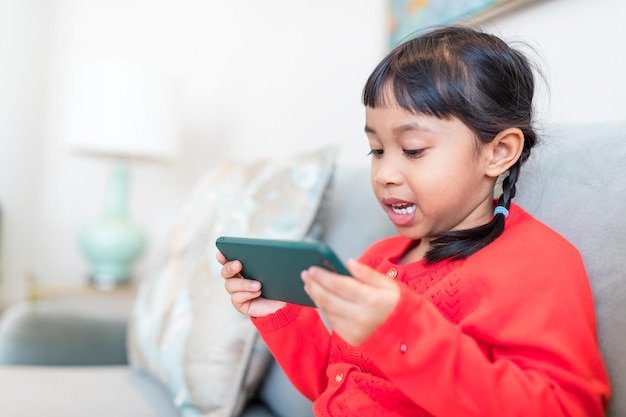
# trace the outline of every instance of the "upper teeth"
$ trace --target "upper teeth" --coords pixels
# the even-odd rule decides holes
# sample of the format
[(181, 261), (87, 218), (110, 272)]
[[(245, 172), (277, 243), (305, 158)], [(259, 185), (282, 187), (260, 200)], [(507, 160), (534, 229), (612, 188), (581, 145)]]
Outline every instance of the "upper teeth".
[(404, 215), (413, 213), (417, 207), (414, 205), (407, 206), (403, 204), (401, 205), (392, 205), (392, 209), (396, 214), (400, 214)]

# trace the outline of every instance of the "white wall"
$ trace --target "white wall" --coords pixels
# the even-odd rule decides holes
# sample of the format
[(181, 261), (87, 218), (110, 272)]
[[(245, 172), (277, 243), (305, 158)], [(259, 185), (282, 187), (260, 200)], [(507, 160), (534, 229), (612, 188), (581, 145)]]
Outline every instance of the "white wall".
[[(0, 141), (2, 206), (11, 208), (5, 221), (14, 231), (4, 235), (4, 298), (18, 298), (25, 273), (31, 270), (42, 283), (66, 285), (83, 282), (87, 268), (75, 245), (78, 229), (101, 212), (109, 165), (105, 162), (66, 153), (57, 123), (61, 79), (71, 59), (92, 52), (132, 55), (148, 59), (170, 72), (177, 83), (177, 104), (184, 127), (184, 155), (172, 165), (135, 165), (131, 194), (131, 214), (148, 232), (151, 244), (139, 267), (139, 273), (155, 252), (195, 178), (221, 160), (281, 156), (332, 142), (342, 145), (342, 163), (366, 163), (366, 143), (362, 133), (363, 115), (359, 96), (366, 77), (385, 51), (386, 0), (299, 1), (115, 0), (0, 0), (4, 8), (8, 3), (21, 18), (24, 28), (13, 27), (12, 33), (24, 37), (27, 53), (19, 56), (24, 70), (1, 74), (0, 82), (15, 78), (25, 89), (11, 89), (8, 98), (0, 96), (3, 110), (26, 91), (27, 103), (10, 111), (12, 124), (0, 126), (0, 137), (12, 136), (29, 139), (28, 144)], [(626, 3), (616, 0), (547, 0), (484, 25), (508, 39), (528, 40), (540, 51), (550, 85), (550, 98), (541, 98), (540, 115), (548, 121), (596, 121), (624, 117), (626, 88), (621, 80), (626, 64), (619, 42), (626, 38), (619, 18), (626, 15)], [(45, 30), (45, 50), (30, 38)], [(5, 180), (7, 173), (20, 173), (20, 183)], [(37, 106), (39, 95), (45, 97), (43, 117)], [(49, 13), (27, 6), (36, 4), (47, 5)], [(37, 195), (26, 195), (25, 186), (30, 192), (38, 181)]]
[(49, 83), (46, 93), (39, 195), (41, 203), (32, 215), (11, 218), (25, 226), (32, 221), (36, 224), (28, 260), (37, 280), (45, 284), (71, 285), (85, 280), (87, 267), (76, 247), (76, 236), (81, 227), (101, 213), (108, 172), (107, 161), (69, 154), (63, 145), (59, 124), (62, 80), (70, 60), (85, 54), (100, 53), (138, 56), (159, 65), (172, 75), (178, 87), (177, 105), (184, 128), (184, 155), (172, 165), (135, 165), (131, 192), (131, 212), (134, 218), (149, 234), (150, 246), (143, 261), (154, 255), (156, 243), (163, 239), (175, 214), (193, 183), (201, 174), (224, 159), (245, 159), (286, 156), (298, 151), (330, 143), (360, 143), (362, 160), (366, 162), (360, 92), (365, 79), (385, 49), (385, 3), (378, 0), (321, 1), (295, 2), (287, 0), (257, 1), (236, 1), (59, 0), (48, 2), (52, 10), (46, 48), (51, 52), (44, 71)]
[(545, 91), (540, 91), (539, 100), (542, 120), (567, 123), (621, 120), (626, 118), (626, 84), (623, 79), (626, 72), (626, 56), (624, 52), (626, 3), (622, 0), (544, 0), (532, 6), (494, 20), (485, 26), (509, 40), (523, 40), (531, 44), (541, 56), (539, 62), (548, 82), (550, 95), (546, 96)]
[(0, 238), (0, 299), (8, 293), (20, 293), (24, 291), (24, 283), (33, 272), (35, 265), (32, 261), (33, 233), (33, 222), (36, 217), (37, 194), (42, 126), (44, 83), (44, 74), (41, 69), (45, 58), (44, 41), (49, 19), (48, 7), (39, 0), (0, 0), (0, 205), (2, 212), (2, 228)]

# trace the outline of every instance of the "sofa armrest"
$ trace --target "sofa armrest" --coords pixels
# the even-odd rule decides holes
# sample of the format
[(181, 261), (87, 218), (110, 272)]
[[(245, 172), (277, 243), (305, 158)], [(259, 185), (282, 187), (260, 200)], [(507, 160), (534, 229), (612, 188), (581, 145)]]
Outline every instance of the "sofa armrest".
[(24, 302), (12, 306), (5, 311), (0, 319), (0, 364), (11, 365), (66, 366), (111, 365), (127, 364), (126, 343), (126, 335), (127, 321), (121, 317), (104, 317), (73, 312), (38, 303)]

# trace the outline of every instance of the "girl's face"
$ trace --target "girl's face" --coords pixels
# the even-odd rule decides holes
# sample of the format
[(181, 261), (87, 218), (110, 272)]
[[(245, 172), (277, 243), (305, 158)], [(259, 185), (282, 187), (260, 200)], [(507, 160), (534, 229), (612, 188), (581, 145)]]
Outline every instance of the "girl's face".
[(419, 114), (413, 114), (392, 103), (389, 107), (366, 108), (366, 132), (371, 150), (371, 177), (373, 189), (379, 202), (400, 234), (409, 238), (422, 240), (420, 246), (427, 245), (432, 236), (441, 232), (475, 227), (490, 222), (493, 210), (493, 187), (496, 179), (486, 174), (488, 163), (487, 146), (476, 140), (472, 131), (458, 119), (452, 118), (448, 120)]

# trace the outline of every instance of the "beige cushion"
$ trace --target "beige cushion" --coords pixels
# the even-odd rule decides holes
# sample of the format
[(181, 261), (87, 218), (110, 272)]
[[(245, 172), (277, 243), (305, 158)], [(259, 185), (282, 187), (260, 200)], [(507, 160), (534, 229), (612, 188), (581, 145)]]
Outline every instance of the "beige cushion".
[(336, 151), (332, 149), (324, 149), (280, 161), (260, 161), (246, 164), (239, 162), (224, 164), (212, 170), (199, 182), (173, 230), (161, 264), (142, 282), (129, 327), (129, 358), (134, 367), (150, 373), (169, 388), (172, 397), (184, 415), (225, 416), (237, 414), (259, 384), (270, 356), (247, 317), (235, 311), (225, 290), (219, 264), (215, 259), (215, 239), (221, 235), (290, 239), (319, 238), (326, 196), (332, 176)]

